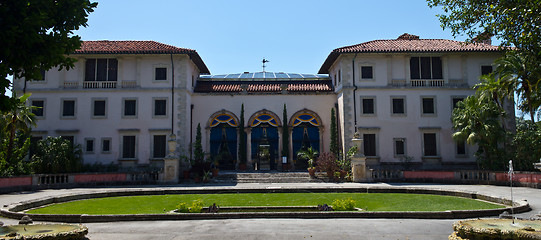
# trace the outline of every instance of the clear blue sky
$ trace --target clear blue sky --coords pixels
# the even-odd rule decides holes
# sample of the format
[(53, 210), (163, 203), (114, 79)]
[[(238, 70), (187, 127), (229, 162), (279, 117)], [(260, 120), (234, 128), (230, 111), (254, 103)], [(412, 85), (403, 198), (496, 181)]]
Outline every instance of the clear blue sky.
[(247, 71), (254, 72), (261, 71), (261, 61), (264, 57), (269, 60), (266, 71), (301, 73), (316, 73), (328, 55), (333, 49), (377, 39), (393, 39), (404, 33), (416, 34), (423, 38), (434, 38), (453, 39), (449, 30), (443, 30), (436, 15), (441, 10), (429, 8), (425, 0), (383, 0), (371, 1), (335, 0), (331, 1), (309, 0), (228, 1), (220, 0), (176, 1), (110, 0), (99, 2), (98, 7), (89, 15), (88, 27), (75, 32), (85, 40), (152, 40), (180, 47), (197, 50), (212, 74), (237, 73)]

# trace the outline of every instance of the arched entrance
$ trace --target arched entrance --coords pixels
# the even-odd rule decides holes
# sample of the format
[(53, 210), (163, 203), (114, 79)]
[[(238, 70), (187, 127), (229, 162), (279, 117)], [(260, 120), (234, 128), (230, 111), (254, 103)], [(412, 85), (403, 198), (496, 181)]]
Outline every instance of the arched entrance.
[(250, 119), (249, 124), (251, 128), (251, 156), (257, 170), (276, 170), (279, 153), (278, 151), (279, 141), (278, 128), (280, 121), (275, 114), (267, 111), (262, 111), (257, 113)]
[(218, 162), (220, 169), (229, 170), (234, 170), (237, 157), (237, 132), (238, 122), (236, 117), (231, 112), (222, 111), (221, 112), (214, 114), (211, 118), (209, 126), (210, 128), (210, 154), (213, 162)]
[(297, 153), (303, 149), (307, 149), (311, 147), (316, 151), (320, 152), (320, 131), (321, 121), (319, 117), (314, 112), (307, 110), (303, 110), (298, 112), (293, 115), (290, 121), (290, 125), (292, 126), (292, 141), (293, 157), (295, 164), (295, 169), (305, 169), (308, 167), (308, 163), (306, 159), (297, 159)]

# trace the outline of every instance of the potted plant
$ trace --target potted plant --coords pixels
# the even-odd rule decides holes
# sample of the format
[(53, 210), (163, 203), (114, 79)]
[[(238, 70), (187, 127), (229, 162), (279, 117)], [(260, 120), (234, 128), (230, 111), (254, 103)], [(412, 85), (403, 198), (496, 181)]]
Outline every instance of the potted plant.
[(205, 171), (203, 177), (203, 181), (204, 183), (208, 183), (210, 180), (210, 178), (212, 175), (211, 171)]
[(315, 172), (316, 170), (314, 166), (314, 161), (319, 153), (311, 147), (310, 147), (306, 149), (302, 149), (297, 153), (297, 157), (299, 158), (306, 159), (308, 163), (308, 170), (310, 177), (314, 178), (315, 176)]

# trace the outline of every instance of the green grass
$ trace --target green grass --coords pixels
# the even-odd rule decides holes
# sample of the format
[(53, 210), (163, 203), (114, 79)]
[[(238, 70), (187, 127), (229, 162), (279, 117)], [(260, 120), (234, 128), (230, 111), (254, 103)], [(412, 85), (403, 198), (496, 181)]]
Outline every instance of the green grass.
[(223, 207), (228, 206), (314, 206), (322, 204), (330, 204), (336, 199), (344, 199), (351, 198), (356, 201), (356, 207), (371, 211), (434, 211), (457, 210), (490, 209), (503, 208), (503, 206), (472, 199), (462, 198), (449, 196), (418, 194), (378, 193), (252, 193), (248, 194), (199, 194), (165, 195), (133, 196), (90, 199), (56, 204), (28, 211), (28, 213), (45, 214), (88, 214), (92, 215), (105, 214), (150, 214), (163, 213), (174, 209), (179, 202), (191, 202), (197, 199), (202, 199), (205, 206), (216, 204)]

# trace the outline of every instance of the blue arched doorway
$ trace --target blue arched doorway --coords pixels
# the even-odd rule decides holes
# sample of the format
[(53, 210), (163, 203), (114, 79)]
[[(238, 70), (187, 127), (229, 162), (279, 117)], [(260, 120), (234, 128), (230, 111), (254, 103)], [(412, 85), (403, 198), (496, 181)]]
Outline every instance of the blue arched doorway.
[(251, 128), (251, 154), (252, 160), (257, 167), (258, 170), (274, 170), (276, 169), (279, 152), (278, 153), (279, 138), (278, 131), (279, 121), (274, 114), (263, 111), (252, 117), (249, 123)]
[(237, 132), (238, 122), (235, 116), (227, 112), (223, 112), (218, 114), (215, 114), (211, 120), (210, 127), (211, 127), (210, 134), (210, 155), (213, 162), (218, 162), (220, 169), (229, 170), (234, 170), (237, 157)]
[(308, 163), (306, 159), (297, 159), (297, 153), (303, 149), (307, 149), (311, 147), (316, 151), (320, 152), (320, 132), (319, 128), (321, 125), (321, 121), (318, 116), (314, 113), (310, 111), (304, 110), (293, 115), (291, 120), (292, 132), (292, 139), (293, 157), (295, 164), (295, 169), (305, 169), (308, 167)]

